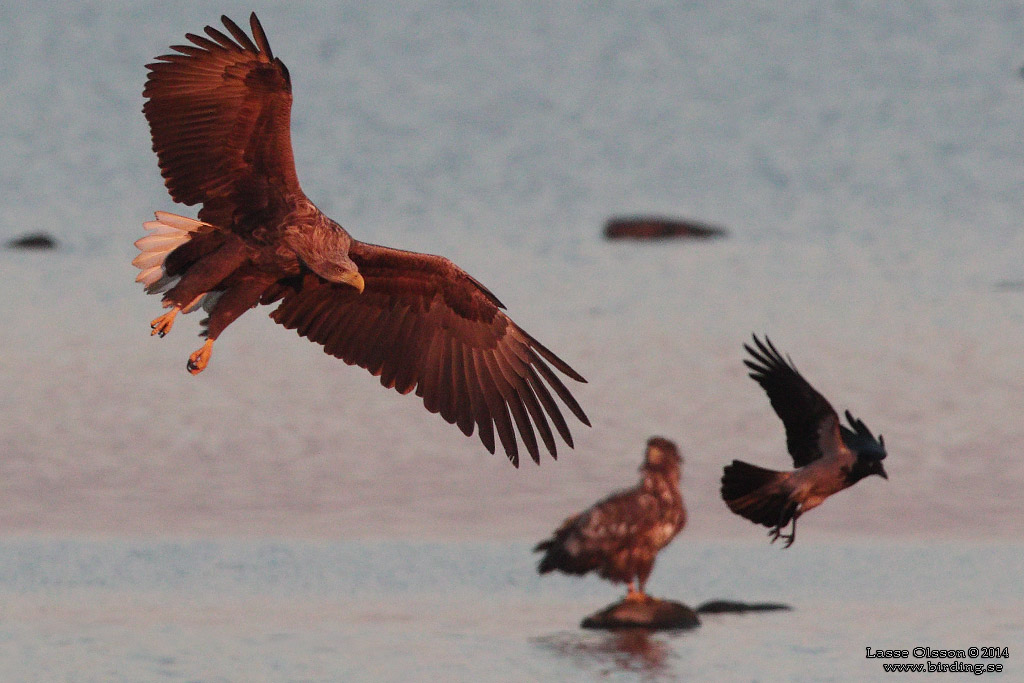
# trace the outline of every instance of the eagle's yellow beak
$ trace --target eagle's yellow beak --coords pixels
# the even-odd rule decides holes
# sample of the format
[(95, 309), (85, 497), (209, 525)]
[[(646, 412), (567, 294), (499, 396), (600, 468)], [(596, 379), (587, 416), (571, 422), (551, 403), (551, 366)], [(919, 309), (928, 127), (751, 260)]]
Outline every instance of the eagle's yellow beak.
[(357, 290), (360, 294), (364, 291), (365, 285), (364, 279), (358, 271), (354, 271), (349, 274), (347, 274), (343, 281)]

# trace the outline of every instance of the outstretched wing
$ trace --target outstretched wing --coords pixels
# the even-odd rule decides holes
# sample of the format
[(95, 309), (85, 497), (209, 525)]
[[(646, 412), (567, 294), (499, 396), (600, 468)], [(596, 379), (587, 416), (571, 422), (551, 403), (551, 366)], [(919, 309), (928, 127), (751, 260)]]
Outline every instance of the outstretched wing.
[(557, 454), (551, 424), (568, 446), (574, 443), (552, 391), (582, 423), (589, 425), (587, 416), (552, 368), (579, 382), (586, 380), (512, 321), (501, 309), (502, 305), (485, 287), (445, 258), (396, 250), (353, 241), (349, 253), (364, 279), (366, 289), (360, 294), (351, 286), (332, 284), (314, 275), (306, 275), (301, 282), (275, 295), (284, 297), (271, 316), (277, 322), (324, 346), (327, 353), (379, 376), (382, 384), (405, 394), (415, 389), (430, 412), (435, 412), (470, 436), (476, 428), (485, 447), (495, 452), (495, 430), (510, 460), (518, 467), (518, 449), (514, 426), (535, 463), (540, 461), (536, 431), (553, 458)]
[(783, 423), (786, 431), (788, 449), (797, 467), (802, 467), (826, 454), (835, 453), (841, 445), (838, 416), (829, 402), (805, 380), (792, 363), (785, 360), (766, 336), (764, 343), (754, 335), (753, 340), (757, 349), (745, 344), (744, 347), (754, 360), (744, 360), (744, 364), (752, 371), (749, 376), (760, 384), (766, 392), (773, 408)]
[(142, 109), (150, 125), (153, 144), (167, 188), (174, 200), (188, 205), (203, 204), (199, 217), (206, 222), (243, 231), (251, 228), (251, 221), (267, 212), (279, 212), (284, 206), (283, 198), (301, 195), (294, 165), (290, 135), (291, 86), (288, 71), (280, 59), (274, 57), (256, 14), (250, 16), (252, 39), (225, 15), (221, 18), (231, 37), (208, 25), (205, 30), (208, 37), (185, 34), (192, 45), (171, 46), (178, 53), (159, 56), (151, 65), (143, 94), (147, 100)]

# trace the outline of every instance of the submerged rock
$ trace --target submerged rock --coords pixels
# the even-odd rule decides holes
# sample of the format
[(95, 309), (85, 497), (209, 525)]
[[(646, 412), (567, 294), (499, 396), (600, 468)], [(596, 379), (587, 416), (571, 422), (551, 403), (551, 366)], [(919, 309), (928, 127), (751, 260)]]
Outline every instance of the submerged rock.
[(703, 614), (742, 613), (757, 611), (787, 611), (793, 609), (788, 605), (777, 603), (746, 603), (737, 601), (725, 600), (711, 600), (702, 604), (697, 608), (696, 613)]
[(623, 599), (585, 618), (581, 624), (582, 628), (595, 629), (641, 628), (655, 630), (685, 629), (694, 628), (700, 625), (700, 621), (696, 613), (686, 605), (673, 601), (654, 599), (642, 602)]
[(52, 249), (56, 247), (56, 240), (47, 234), (43, 233), (33, 233), (14, 238), (6, 242), (6, 247), (13, 249)]
[(792, 607), (782, 603), (764, 602), (748, 603), (739, 601), (719, 599), (706, 601), (695, 610), (679, 602), (652, 598), (645, 602), (621, 600), (585, 618), (580, 627), (587, 629), (623, 629), (674, 630), (695, 628), (701, 624), (698, 614), (742, 614), (751, 612), (790, 611)]
[(636, 217), (616, 217), (609, 219), (605, 226), (604, 234), (607, 239), (656, 239), (686, 237), (703, 239), (708, 238), (725, 236), (726, 232), (723, 228), (691, 220), (638, 216)]

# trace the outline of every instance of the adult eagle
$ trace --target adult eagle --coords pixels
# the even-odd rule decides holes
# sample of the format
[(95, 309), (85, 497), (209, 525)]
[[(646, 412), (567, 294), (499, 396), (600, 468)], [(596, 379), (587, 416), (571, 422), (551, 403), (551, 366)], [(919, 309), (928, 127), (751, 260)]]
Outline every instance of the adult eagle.
[(517, 431), (532, 459), (539, 463), (538, 436), (553, 458), (557, 455), (553, 428), (571, 448), (572, 434), (551, 392), (582, 422), (590, 426), (586, 414), (552, 368), (581, 383), (584, 378), (510, 319), (493, 293), (446, 258), (377, 246), (353, 239), (340, 225), (323, 214), (302, 192), (296, 174), (290, 138), (291, 81), (284, 63), (274, 56), (256, 14), (250, 16), (251, 37), (226, 16), (221, 18), (230, 36), (208, 25), (203, 36), (185, 34), (191, 45), (171, 46), (177, 53), (160, 56), (149, 68), (144, 107), (162, 174), (173, 201), (200, 206), (197, 220), (162, 212), (144, 226), (151, 233), (135, 243), (142, 252), (133, 262), (148, 293), (162, 293), (166, 313), (151, 322), (152, 334), (167, 335), (177, 314), (203, 307), (210, 316), (201, 322), (206, 341), (188, 360), (187, 369), (195, 375), (208, 365), (213, 342), (228, 325), (255, 305), (278, 303), (271, 319), (324, 347), (325, 352), (379, 376), (382, 384), (403, 394), (416, 390), (427, 408), (470, 436), (475, 428), (490, 453), (495, 451), (495, 431), (511, 462), (518, 467)]
[(643, 590), (658, 554), (686, 525), (686, 512), (679, 488), (682, 459), (674, 442), (660, 437), (648, 439), (640, 480), (635, 487), (612, 494), (581, 513), (568, 517), (551, 537), (535, 546), (534, 551), (545, 553), (537, 566), (540, 575), (556, 570), (580, 576), (594, 570), (601, 577), (614, 582), (627, 584), (627, 600), (644, 602), (649, 599)]
[[(871, 475), (888, 478), (882, 462), (886, 454), (883, 436), (875, 437), (862, 421), (845, 412), (849, 427), (842, 425), (834, 407), (798, 371), (793, 363), (784, 359), (766, 335), (764, 343), (754, 335), (755, 348), (743, 345), (753, 359), (743, 361), (751, 371), (749, 376), (763, 387), (775, 411), (784, 424), (788, 448), (797, 470), (783, 472), (762, 468), (736, 459), (724, 468), (721, 489), (722, 498), (733, 512), (755, 523), (770, 527), (769, 535), (772, 543), (783, 537), (786, 549), (794, 542), (797, 519), (832, 495)], [(782, 534), (782, 530), (792, 522), (790, 534)]]

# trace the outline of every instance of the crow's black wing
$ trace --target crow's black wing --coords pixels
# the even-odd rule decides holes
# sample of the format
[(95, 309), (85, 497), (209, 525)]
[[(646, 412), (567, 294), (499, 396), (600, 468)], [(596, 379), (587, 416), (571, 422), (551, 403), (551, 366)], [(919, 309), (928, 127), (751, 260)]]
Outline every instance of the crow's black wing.
[(841, 444), (838, 415), (829, 402), (803, 378), (792, 363), (783, 358), (768, 338), (763, 342), (754, 335), (753, 340), (757, 348), (747, 345), (743, 346), (754, 359), (743, 361), (751, 371), (750, 376), (764, 388), (775, 411), (785, 426), (788, 450), (797, 467), (802, 467), (823, 456), (837, 451)]

